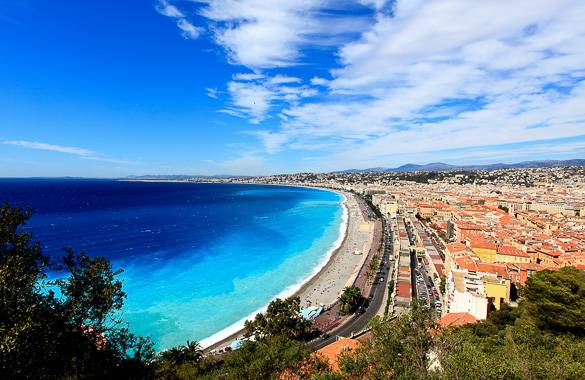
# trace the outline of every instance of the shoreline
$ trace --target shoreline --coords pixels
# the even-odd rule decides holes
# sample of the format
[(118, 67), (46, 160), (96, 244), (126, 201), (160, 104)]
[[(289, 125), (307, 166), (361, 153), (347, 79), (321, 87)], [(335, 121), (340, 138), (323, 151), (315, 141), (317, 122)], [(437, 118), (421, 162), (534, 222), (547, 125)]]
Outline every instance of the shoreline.
[[(329, 306), (335, 302), (340, 291), (332, 292), (334, 286), (341, 290), (352, 277), (360, 265), (362, 256), (353, 256), (354, 250), (358, 248), (355, 243), (360, 240), (358, 235), (363, 235), (359, 229), (360, 223), (367, 222), (358, 217), (355, 209), (357, 202), (354, 195), (343, 190), (314, 186), (294, 184), (275, 184), (247, 182), (241, 184), (286, 187), (292, 187), (334, 192), (342, 197), (343, 218), (339, 228), (339, 235), (322, 259), (314, 268), (311, 274), (294, 284), (287, 287), (270, 300), (278, 298), (282, 299), (293, 296), (301, 297), (301, 306), (306, 304), (304, 298), (314, 297), (320, 289), (321, 294), (326, 293), (324, 297), (329, 297), (331, 301), (322, 303), (319, 299), (314, 304), (319, 304), (324, 307)], [(244, 324), (246, 320), (252, 320), (259, 313), (264, 313), (269, 303), (266, 305), (227, 327), (203, 339), (199, 342), (206, 354), (228, 346), (234, 340), (241, 337), (244, 332)], [(170, 182), (193, 183), (205, 183), (218, 184), (215, 182), (195, 182), (180, 180), (122, 180), (130, 182)], [(361, 259), (355, 262), (356, 258)], [(353, 247), (348, 246), (353, 243)], [(336, 273), (331, 274), (336, 269)], [(339, 273), (345, 270), (343, 274)]]
[[(339, 236), (328, 250), (328, 252), (315, 268), (310, 275), (295, 284), (291, 285), (275, 296), (271, 301), (278, 298), (282, 299), (297, 296), (301, 296), (308, 288), (316, 283), (327, 269), (332, 265), (333, 259), (340, 251), (347, 239), (349, 231), (349, 223), (350, 213), (347, 204), (348, 198), (344, 192), (322, 189), (321, 190), (331, 191), (341, 195), (342, 199), (341, 203), (343, 210), (342, 221), (339, 228)], [(206, 352), (222, 346), (241, 336), (244, 331), (244, 324), (246, 320), (251, 320), (259, 313), (263, 313), (266, 311), (268, 304), (237, 322), (204, 339), (199, 342)]]

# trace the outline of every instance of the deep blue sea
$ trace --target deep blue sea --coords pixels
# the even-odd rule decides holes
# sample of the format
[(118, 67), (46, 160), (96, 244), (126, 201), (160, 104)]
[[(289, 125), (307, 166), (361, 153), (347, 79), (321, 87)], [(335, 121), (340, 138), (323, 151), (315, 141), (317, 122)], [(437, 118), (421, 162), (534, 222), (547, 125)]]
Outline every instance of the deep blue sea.
[(235, 331), (244, 318), (261, 309), (276, 296), (292, 292), (324, 263), (332, 247), (339, 242), (345, 213), (340, 195), (329, 191), (292, 187), (226, 184), (156, 183), (86, 180), (0, 180), (0, 202), (7, 201), (12, 205), (32, 207), (34, 214), (27, 226), (49, 255), (60, 255), (63, 247), (110, 258), (115, 268), (123, 268), (124, 289), (128, 294), (122, 315), (134, 333), (152, 337), (158, 349), (164, 349), (193, 339), (208, 343)]

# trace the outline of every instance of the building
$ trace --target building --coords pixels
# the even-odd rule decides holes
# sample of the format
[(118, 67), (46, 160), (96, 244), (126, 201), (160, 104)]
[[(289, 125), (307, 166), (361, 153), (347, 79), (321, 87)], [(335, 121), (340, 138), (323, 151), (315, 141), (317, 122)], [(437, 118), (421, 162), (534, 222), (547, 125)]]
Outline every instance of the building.
[(502, 245), (497, 247), (496, 262), (511, 263), (530, 263), (531, 259), (529, 255), (525, 252), (513, 246), (506, 245)]
[(482, 239), (468, 239), (468, 243), (473, 252), (484, 262), (489, 263), (495, 263), (497, 260), (497, 248), (495, 243), (493, 242)]

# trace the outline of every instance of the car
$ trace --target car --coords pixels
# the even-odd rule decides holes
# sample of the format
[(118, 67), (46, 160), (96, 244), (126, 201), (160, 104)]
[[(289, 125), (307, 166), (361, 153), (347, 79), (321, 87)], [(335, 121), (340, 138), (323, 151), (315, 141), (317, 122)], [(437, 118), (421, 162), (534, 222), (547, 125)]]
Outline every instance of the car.
[(384, 281), (384, 277), (381, 277), (379, 280), (380, 284), (381, 283)]

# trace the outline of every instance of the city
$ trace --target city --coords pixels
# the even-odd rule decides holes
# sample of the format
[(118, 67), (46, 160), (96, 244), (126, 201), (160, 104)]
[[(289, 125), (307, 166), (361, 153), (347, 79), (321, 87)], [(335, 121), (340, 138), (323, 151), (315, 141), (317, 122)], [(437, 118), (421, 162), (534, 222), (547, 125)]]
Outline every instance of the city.
[(568, 266), (585, 269), (585, 167), (562, 167), (557, 168), (535, 168), (461, 172), (355, 173), (307, 173), (249, 178), (218, 179), (212, 181), (227, 182), (281, 184), (322, 187), (352, 192), (370, 200), (383, 216), (388, 226), (387, 235), (393, 244), (390, 262), (392, 266), (391, 313), (401, 314), (407, 310), (414, 298), (435, 309), (439, 318), (455, 313), (466, 313), (474, 320), (485, 320), (492, 310), (499, 310), (502, 304), (515, 305), (519, 288), (525, 285), (527, 279), (542, 269), (555, 270)]

